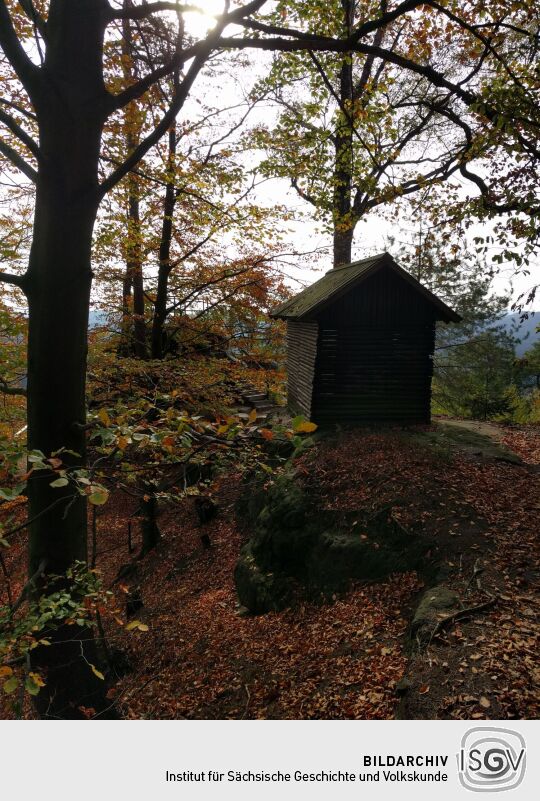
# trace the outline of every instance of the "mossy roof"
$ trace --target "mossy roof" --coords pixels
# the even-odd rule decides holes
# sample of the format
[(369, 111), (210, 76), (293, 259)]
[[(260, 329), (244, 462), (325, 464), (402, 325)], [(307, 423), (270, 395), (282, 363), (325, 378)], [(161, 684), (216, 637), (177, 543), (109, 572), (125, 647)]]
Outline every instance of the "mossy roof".
[(437, 318), (448, 322), (452, 321), (457, 322), (462, 318), (436, 296), (396, 263), (388, 253), (384, 253), (330, 270), (320, 279), (310, 286), (277, 307), (269, 315), (274, 318), (295, 320), (312, 319), (317, 316), (318, 312), (351, 289), (355, 287), (383, 266), (387, 266), (393, 269), (437, 308), (438, 313)]

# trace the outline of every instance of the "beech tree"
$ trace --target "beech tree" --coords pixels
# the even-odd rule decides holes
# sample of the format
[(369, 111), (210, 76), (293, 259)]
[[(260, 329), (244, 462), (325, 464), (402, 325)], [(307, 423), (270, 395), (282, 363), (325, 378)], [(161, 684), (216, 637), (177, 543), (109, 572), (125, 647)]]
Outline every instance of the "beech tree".
[[(354, 236), (358, 223), (377, 207), (410, 195), (449, 178), (459, 167), (466, 141), (437, 110), (449, 103), (452, 94), (434, 86), (423, 76), (413, 76), (374, 53), (280, 53), (275, 56), (270, 74), (261, 81), (257, 89), (267, 94), (279, 108), (279, 119), (275, 126), (259, 126), (258, 142), (267, 152), (261, 168), (269, 175), (288, 178), (299, 196), (311, 206), (314, 215), (332, 235), (333, 262), (336, 267), (351, 262)], [(365, 16), (365, 7), (350, 0), (335, 0), (326, 5), (321, 25), (328, 35), (348, 37)], [(377, 46), (385, 45), (392, 54), (414, 47), (418, 54), (426, 42), (417, 42), (418, 26), (399, 19), (392, 24), (378, 29), (372, 43)], [(318, 9), (318, 3), (292, 2), (288, 4), (295, 22)], [(461, 43), (454, 40), (451, 52), (445, 52), (443, 59), (449, 66)], [(447, 72), (457, 71), (454, 64)]]
[[(275, 7), (264, 0), (253, 0), (233, 8), (228, 0), (208, 34), (199, 39), (186, 34), (185, 15), (192, 7), (165, 0), (120, 5), (103, 0), (51, 0), (43, 2), (0, 0), (0, 43), (5, 90), (0, 109), (0, 123), (7, 136), (0, 142), (0, 154), (35, 186), (33, 233), (26, 273), (0, 272), (0, 281), (22, 289), (28, 303), (28, 448), (49, 456), (63, 448), (67, 464), (83, 465), (86, 446), (85, 387), (88, 313), (92, 280), (92, 236), (98, 208), (105, 195), (131, 172), (170, 128), (208, 59), (218, 50), (243, 49), (355, 53), (376, 57), (429, 81), (434, 86), (452, 93), (461, 107), (481, 116), (492, 130), (509, 131), (509, 141), (530, 157), (538, 158), (537, 123), (529, 104), (515, 116), (512, 112), (509, 74), (494, 103), (485, 95), (433, 66), (425, 52), (393, 51), (377, 41), (377, 32), (400, 18), (418, 20), (429, 10), (431, 31), (448, 26), (467, 31), (480, 61), (497, 58), (497, 43), (489, 36), (490, 27), (513, 24), (523, 39), (532, 35), (520, 3), (463, 3), (444, 3), (409, 0), (392, 4), (367, 3), (359, 21), (339, 37), (318, 32), (316, 17), (288, 28), (286, 3), (278, 3), (281, 22), (263, 13)], [(29, 475), (26, 491), (29, 502), (29, 574), (38, 589), (48, 576), (64, 575), (73, 563), (87, 561), (87, 500), (64, 487), (52, 487), (42, 471)], [(42, 714), (59, 717), (79, 716), (80, 699), (102, 712), (110, 706), (92, 678), (82, 640), (59, 627), (53, 648), (36, 648), (32, 653), (33, 664), (48, 668), (46, 688), (36, 697)], [(120, 69), (107, 62), (107, 43), (120, 33), (122, 20), (150, 20), (164, 14), (177, 23), (175, 39), (148, 65), (146, 73), (119, 90)], [(160, 118), (136, 141), (123, 161), (106, 171), (100, 169), (104, 127), (165, 78), (172, 80), (173, 96)]]
[[(259, 143), (267, 150), (263, 168), (270, 175), (289, 178), (291, 185), (332, 235), (334, 267), (351, 262), (355, 227), (374, 209), (434, 189), (432, 215), (442, 219), (486, 218), (523, 210), (530, 220), (537, 212), (537, 155), (521, 156), (513, 123), (504, 116), (503, 107), (510, 107), (508, 92), (516, 92), (516, 106), (539, 126), (535, 104), (539, 91), (534, 75), (537, 52), (535, 42), (538, 21), (524, 5), (512, 7), (527, 28), (512, 27), (500, 8), (490, 23), (482, 21), (482, 9), (460, 7), (461, 19), (456, 12), (457, 4), (440, 4), (440, 17), (426, 4), (419, 15), (396, 19), (390, 24), (378, 28), (368, 51), (343, 53), (283, 52), (275, 56), (271, 72), (259, 84), (279, 108), (278, 124), (260, 126)], [(316, 25), (329, 36), (348, 37), (365, 18), (367, 5), (345, 0), (335, 0), (327, 4)], [(498, 106), (502, 114), (495, 126), (481, 113), (470, 113), (448, 82), (431, 81), (425, 71), (404, 69), (403, 53), (443, 73), (449, 82)], [(318, 2), (289, 2), (280, 6), (296, 24), (319, 14)], [(525, 235), (526, 223), (512, 219), (506, 221), (507, 228)]]

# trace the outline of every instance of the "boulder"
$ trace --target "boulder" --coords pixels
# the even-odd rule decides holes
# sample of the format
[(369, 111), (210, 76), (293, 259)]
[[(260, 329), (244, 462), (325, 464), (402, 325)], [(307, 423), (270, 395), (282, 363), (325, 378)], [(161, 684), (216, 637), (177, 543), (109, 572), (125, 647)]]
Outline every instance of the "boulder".
[(234, 573), (234, 579), (240, 604), (245, 607), (253, 614), (262, 614), (272, 611), (279, 611), (289, 605), (292, 599), (292, 583), (287, 577), (261, 569), (253, 556), (250, 542), (242, 548)]
[(255, 614), (284, 608), (292, 602), (293, 588), (301, 584), (307, 597), (316, 597), (346, 589), (351, 580), (378, 580), (393, 572), (411, 570), (418, 566), (426, 547), (418, 534), (407, 530), (393, 518), (391, 507), (367, 517), (355, 512), (321, 511), (293, 472), (289, 471), (270, 483), (266, 480), (264, 488), (241, 500), (237, 508), (244, 511), (244, 520), (251, 518), (251, 540), (243, 547), (235, 572), (235, 581), (240, 602)]

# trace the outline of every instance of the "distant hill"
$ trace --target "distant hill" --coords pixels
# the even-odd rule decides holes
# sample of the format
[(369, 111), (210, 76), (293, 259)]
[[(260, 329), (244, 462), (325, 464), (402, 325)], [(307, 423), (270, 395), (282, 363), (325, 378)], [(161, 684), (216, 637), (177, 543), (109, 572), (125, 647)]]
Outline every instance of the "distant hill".
[[(501, 324), (515, 336), (522, 340), (516, 347), (516, 352), (518, 356), (522, 356), (534, 343), (535, 341), (540, 339), (540, 332), (536, 332), (536, 328), (540, 326), (540, 311), (537, 311), (533, 314), (529, 314), (529, 318), (520, 323), (520, 313), (515, 313), (509, 314), (502, 318)], [(513, 330), (516, 325), (517, 329)]]
[[(518, 313), (508, 314), (501, 319), (500, 323), (522, 341), (516, 347), (516, 352), (518, 356), (522, 356), (533, 344), (535, 340), (540, 339), (540, 333), (535, 331), (536, 327), (540, 326), (540, 311), (537, 311), (534, 315), (530, 314), (527, 320), (525, 320), (520, 324), (519, 320), (520, 316)], [(107, 317), (106, 313), (101, 311), (91, 310), (89, 317), (89, 328), (91, 329), (107, 324)], [(519, 326), (515, 332), (514, 326)]]

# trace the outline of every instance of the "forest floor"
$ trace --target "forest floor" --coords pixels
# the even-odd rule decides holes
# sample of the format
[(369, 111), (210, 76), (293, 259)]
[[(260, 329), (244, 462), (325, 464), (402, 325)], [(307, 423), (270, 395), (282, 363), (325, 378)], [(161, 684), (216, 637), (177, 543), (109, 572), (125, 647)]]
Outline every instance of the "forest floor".
[[(540, 706), (538, 583), (540, 572), (538, 545), (540, 432), (533, 428), (501, 428), (502, 453), (486, 455), (475, 442), (458, 442), (440, 425), (416, 429), (356, 430), (325, 437), (296, 461), (297, 470), (316, 488), (322, 509), (371, 510), (389, 503), (403, 526), (420, 525), (432, 544), (428, 559), (438, 563), (438, 575), (396, 574), (381, 582), (360, 584), (324, 603), (302, 603), (292, 609), (257, 617), (246, 615), (237, 602), (232, 573), (246, 535), (239, 527), (233, 510), (240, 483), (236, 475), (221, 476), (212, 489), (220, 510), (216, 519), (200, 528), (191, 497), (178, 507), (166, 509), (159, 518), (163, 537), (158, 549), (137, 563), (135, 575), (116, 580), (119, 568), (128, 561), (126, 520), (135, 512), (135, 500), (115, 495), (98, 516), (98, 566), (120, 612), (104, 618), (112, 650), (124, 653), (125, 673), (115, 681), (109, 695), (126, 718), (244, 719), (263, 718), (361, 718), (510, 719), (539, 717)], [(458, 595), (461, 610), (489, 603), (490, 607), (444, 624), (426, 645), (410, 637), (410, 623), (423, 591), (441, 582)], [(143, 628), (125, 629), (125, 600), (135, 584), (140, 587), (143, 605), (136, 616)], [(8, 551), (8, 568), (24, 581), (24, 531)], [(202, 548), (200, 536), (209, 533), (212, 547)], [(507, 448), (520, 455), (521, 464), (507, 458)]]

